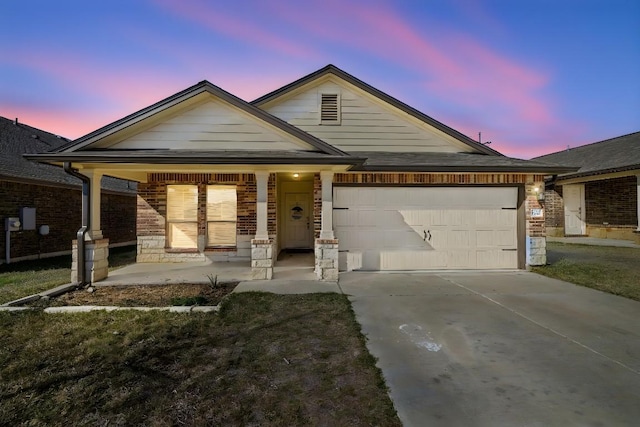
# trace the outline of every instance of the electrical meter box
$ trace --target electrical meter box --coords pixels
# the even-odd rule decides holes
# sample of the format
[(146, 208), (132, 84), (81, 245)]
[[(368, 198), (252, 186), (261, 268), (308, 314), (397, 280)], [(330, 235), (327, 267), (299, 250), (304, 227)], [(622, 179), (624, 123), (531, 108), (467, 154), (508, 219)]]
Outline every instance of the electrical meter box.
[(36, 230), (36, 208), (24, 207), (20, 209), (20, 221), (22, 226), (22, 230)]

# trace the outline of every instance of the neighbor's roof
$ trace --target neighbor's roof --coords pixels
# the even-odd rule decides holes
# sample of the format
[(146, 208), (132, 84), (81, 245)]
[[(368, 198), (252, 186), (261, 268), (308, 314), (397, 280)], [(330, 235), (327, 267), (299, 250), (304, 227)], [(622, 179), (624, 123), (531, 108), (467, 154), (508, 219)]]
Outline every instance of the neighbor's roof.
[(559, 179), (577, 178), (585, 176), (619, 172), (623, 172), (629, 170), (640, 169), (640, 131), (630, 134), (565, 150), (559, 152), (537, 157), (531, 160), (567, 166), (574, 166), (580, 169), (576, 172), (559, 175)]
[(280, 97), (304, 85), (329, 74), (334, 75), (368, 93), (437, 129), (463, 143), (472, 147), (480, 152), (490, 155), (503, 156), (499, 152), (488, 147), (451, 128), (414, 108), (364, 82), (335, 66), (330, 64), (314, 72), (278, 89), (267, 94), (250, 103), (259, 107), (264, 104)]
[[(4, 117), (0, 117), (0, 178), (38, 183), (51, 183), (78, 186), (82, 185), (80, 180), (68, 174), (60, 167), (28, 160), (22, 155), (47, 152), (58, 148), (67, 143), (68, 139), (53, 134), (21, 123), (17, 123)], [(118, 192), (135, 193), (135, 186), (129, 186), (127, 181), (109, 177), (105, 177), (102, 183), (104, 189)]]

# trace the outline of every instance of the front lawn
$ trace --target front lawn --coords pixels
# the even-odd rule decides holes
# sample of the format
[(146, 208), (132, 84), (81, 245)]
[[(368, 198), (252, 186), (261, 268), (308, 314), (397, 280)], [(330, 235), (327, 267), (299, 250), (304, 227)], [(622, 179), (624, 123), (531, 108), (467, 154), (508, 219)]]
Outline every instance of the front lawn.
[(594, 246), (547, 242), (547, 250), (549, 265), (531, 269), (536, 273), (617, 295), (640, 301), (640, 249), (634, 248)]
[(374, 358), (369, 355), (347, 297), (337, 294), (288, 295), (244, 293), (233, 294), (226, 300), (219, 315), (208, 313), (130, 312), (96, 312), (81, 314), (47, 314), (40, 312), (0, 313), (0, 425), (359, 425), (400, 426)]
[[(26, 261), (0, 265), (0, 304), (47, 290), (70, 282), (71, 272), (71, 255), (38, 260)], [(135, 247), (110, 248), (109, 262), (112, 269), (135, 262), (136, 251)]]

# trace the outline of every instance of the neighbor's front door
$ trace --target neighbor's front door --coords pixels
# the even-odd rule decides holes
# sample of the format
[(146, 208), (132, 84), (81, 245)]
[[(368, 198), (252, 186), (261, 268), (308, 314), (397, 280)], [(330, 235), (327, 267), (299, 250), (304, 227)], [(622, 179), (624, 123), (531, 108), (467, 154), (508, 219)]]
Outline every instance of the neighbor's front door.
[(311, 198), (310, 193), (297, 193), (289, 192), (285, 194), (285, 219), (284, 248), (313, 248), (313, 216)]
[(573, 185), (563, 185), (563, 195), (565, 210), (565, 235), (586, 235), (586, 225), (584, 220), (585, 216), (585, 191), (584, 184), (577, 184)]

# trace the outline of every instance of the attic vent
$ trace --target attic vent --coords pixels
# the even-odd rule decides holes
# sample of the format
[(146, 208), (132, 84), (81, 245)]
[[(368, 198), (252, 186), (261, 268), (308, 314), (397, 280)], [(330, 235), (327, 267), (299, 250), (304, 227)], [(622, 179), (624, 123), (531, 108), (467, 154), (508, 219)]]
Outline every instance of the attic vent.
[(320, 117), (320, 124), (340, 124), (340, 99), (338, 94), (321, 94)]

